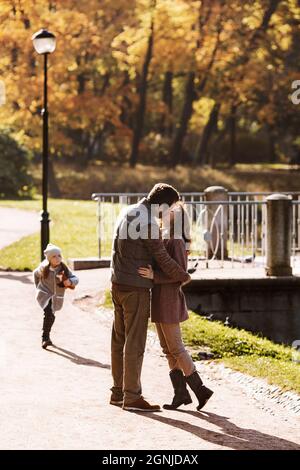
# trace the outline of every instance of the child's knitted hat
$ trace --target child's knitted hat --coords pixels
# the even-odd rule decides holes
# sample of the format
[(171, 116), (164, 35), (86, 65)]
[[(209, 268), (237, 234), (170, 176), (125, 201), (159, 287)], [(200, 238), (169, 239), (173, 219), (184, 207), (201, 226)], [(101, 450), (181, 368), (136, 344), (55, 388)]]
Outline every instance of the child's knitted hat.
[(51, 257), (55, 255), (61, 255), (61, 249), (57, 246), (49, 243), (44, 251), (44, 254), (48, 260), (49, 262), (51, 258)]

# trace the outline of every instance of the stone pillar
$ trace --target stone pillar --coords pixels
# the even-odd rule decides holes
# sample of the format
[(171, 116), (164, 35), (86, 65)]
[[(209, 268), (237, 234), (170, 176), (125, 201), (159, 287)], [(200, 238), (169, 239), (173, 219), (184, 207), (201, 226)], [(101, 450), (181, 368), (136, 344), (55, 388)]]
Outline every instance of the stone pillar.
[[(227, 242), (228, 236), (228, 204), (224, 204), (219, 210), (212, 227), (212, 223), (215, 214), (219, 207), (219, 204), (207, 204), (206, 208), (208, 212), (206, 228), (205, 239), (208, 244), (208, 256), (211, 258), (218, 244), (218, 246), (215, 259), (222, 259), (222, 239), (223, 237), (224, 255), (224, 259), (228, 258)], [(217, 201), (229, 201), (228, 190), (220, 186), (210, 186), (204, 190), (204, 200), (208, 202)], [(219, 237), (219, 245), (218, 242), (218, 235)]]
[(283, 194), (272, 194), (266, 198), (267, 206), (267, 225), (266, 248), (266, 274), (269, 276), (292, 276), (291, 257), (291, 231), (292, 209), (292, 201), (291, 197)]

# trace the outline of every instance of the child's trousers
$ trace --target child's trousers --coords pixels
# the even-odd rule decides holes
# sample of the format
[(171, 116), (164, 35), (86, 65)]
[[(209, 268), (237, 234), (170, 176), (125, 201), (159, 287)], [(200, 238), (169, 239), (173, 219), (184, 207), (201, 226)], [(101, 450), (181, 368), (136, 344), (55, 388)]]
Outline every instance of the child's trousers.
[(49, 337), (52, 326), (55, 320), (55, 316), (52, 310), (52, 301), (50, 298), (50, 300), (44, 311), (43, 329), (42, 340), (45, 341), (49, 340)]

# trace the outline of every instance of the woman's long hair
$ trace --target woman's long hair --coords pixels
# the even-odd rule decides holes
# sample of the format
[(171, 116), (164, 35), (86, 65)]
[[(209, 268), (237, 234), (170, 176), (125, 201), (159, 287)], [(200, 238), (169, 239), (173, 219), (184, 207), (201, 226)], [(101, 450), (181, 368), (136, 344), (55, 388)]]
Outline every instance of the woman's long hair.
[[(181, 214), (181, 222), (180, 235), (183, 239), (186, 245), (187, 249), (188, 252), (192, 241), (191, 236), (191, 228), (189, 216), (185, 208), (183, 203), (180, 201), (176, 203), (173, 212), (180, 210)], [(175, 214), (174, 217), (170, 222), (170, 236), (174, 238), (175, 228)]]

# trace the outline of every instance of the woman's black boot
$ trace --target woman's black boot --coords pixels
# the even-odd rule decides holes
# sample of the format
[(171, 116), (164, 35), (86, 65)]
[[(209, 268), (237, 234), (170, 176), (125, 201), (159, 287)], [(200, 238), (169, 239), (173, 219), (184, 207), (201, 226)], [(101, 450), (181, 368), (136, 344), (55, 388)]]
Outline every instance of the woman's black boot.
[(181, 370), (177, 369), (173, 369), (170, 373), (170, 377), (174, 390), (174, 396), (171, 404), (167, 404), (163, 405), (163, 408), (169, 410), (174, 410), (183, 404), (187, 405), (188, 404), (192, 403), (191, 397), (186, 387), (186, 383), (185, 378)]
[(194, 372), (194, 373), (189, 376), (186, 377), (186, 381), (187, 383), (195, 394), (197, 398), (199, 403), (197, 407), (198, 412), (201, 408), (202, 408), (213, 394), (213, 391), (204, 386), (202, 381), (197, 371)]

